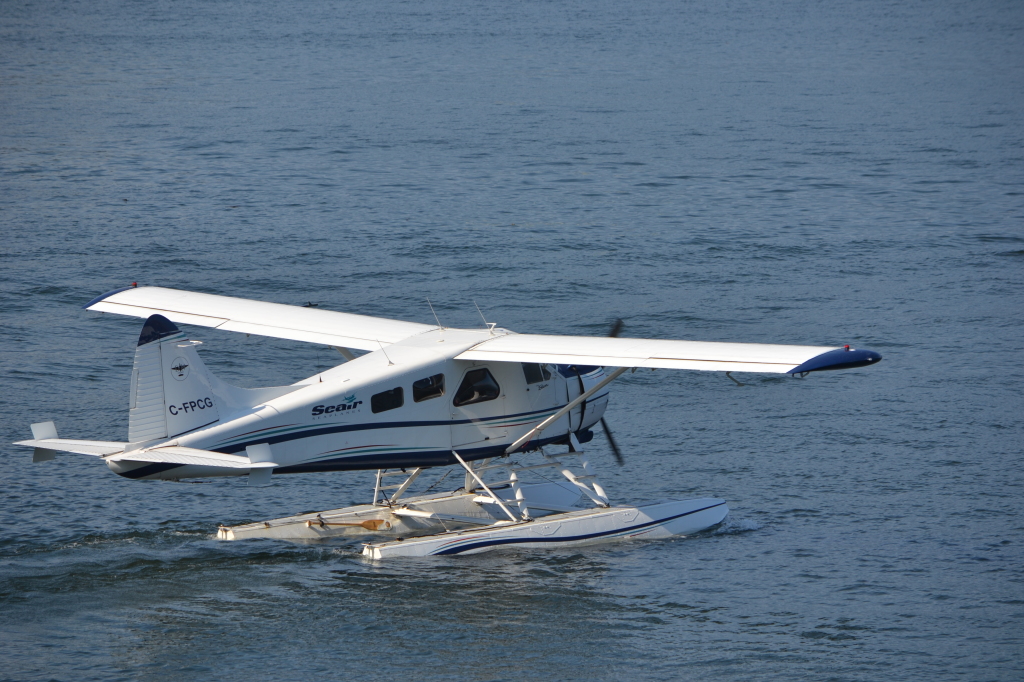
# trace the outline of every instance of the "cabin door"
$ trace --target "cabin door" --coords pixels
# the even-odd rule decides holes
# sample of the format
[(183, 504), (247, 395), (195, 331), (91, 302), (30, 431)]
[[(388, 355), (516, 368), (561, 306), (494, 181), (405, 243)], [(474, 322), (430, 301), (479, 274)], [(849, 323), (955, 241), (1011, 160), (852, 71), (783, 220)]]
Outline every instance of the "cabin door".
[[(565, 404), (565, 394), (564, 383), (558, 375), (555, 366), (545, 364), (521, 363), (526, 383), (526, 400), (525, 409), (518, 409), (514, 406), (510, 408), (513, 415), (527, 412), (527, 418), (523, 420), (527, 424), (522, 429), (522, 433), (515, 433), (517, 437), (524, 434)], [(555, 434), (568, 432), (568, 417), (563, 416), (543, 432), (542, 437), (548, 437)]]
[(478, 448), (487, 446), (493, 441), (501, 441), (507, 434), (504, 391), (498, 381), (498, 373), (488, 367), (472, 367), (465, 371), (453, 396), (451, 405), (452, 423), (451, 428), (453, 449), (459, 451), (460, 447)]

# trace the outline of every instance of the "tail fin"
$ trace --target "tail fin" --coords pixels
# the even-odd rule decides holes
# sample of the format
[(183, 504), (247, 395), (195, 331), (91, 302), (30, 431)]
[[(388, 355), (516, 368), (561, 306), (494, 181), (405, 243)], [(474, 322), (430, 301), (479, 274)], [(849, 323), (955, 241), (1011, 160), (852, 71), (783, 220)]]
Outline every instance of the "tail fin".
[(160, 315), (152, 315), (145, 322), (137, 346), (130, 390), (129, 442), (138, 443), (177, 436), (216, 423), (229, 414), (248, 409), (298, 388), (293, 386), (257, 389), (243, 389), (226, 384), (209, 373), (195, 349), (199, 342), (189, 340), (172, 322)]

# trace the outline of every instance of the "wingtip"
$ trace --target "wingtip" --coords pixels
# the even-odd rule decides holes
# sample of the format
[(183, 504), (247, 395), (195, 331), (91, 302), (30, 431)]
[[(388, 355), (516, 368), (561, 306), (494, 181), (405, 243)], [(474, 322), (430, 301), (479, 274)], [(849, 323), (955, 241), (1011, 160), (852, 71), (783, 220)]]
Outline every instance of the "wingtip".
[(127, 290), (137, 288), (137, 283), (133, 282), (131, 285), (113, 290), (107, 292), (93, 299), (82, 307), (84, 309), (89, 309), (96, 304), (110, 297)]
[(827, 371), (863, 367), (875, 364), (881, 360), (882, 356), (875, 351), (860, 349), (852, 349), (848, 346), (826, 352), (812, 358), (789, 371), (790, 374), (802, 374), (815, 371)]

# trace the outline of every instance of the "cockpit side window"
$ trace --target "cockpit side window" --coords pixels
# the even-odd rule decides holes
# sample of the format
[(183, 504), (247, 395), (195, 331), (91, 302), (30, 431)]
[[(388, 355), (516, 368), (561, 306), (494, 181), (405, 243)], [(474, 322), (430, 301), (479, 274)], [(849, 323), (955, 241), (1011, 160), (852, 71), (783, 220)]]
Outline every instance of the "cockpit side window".
[(482, 368), (469, 371), (463, 380), (453, 400), (453, 405), (457, 407), (494, 400), (500, 396), (500, 387), (488, 369)]
[(373, 413), (378, 413), (402, 407), (404, 403), (404, 394), (402, 386), (376, 394), (371, 397), (371, 409)]
[(523, 369), (527, 384), (533, 384), (545, 381), (550, 380), (551, 374), (547, 367), (544, 365), (533, 363), (521, 363)]
[(413, 392), (414, 402), (419, 402), (442, 396), (445, 392), (445, 379), (444, 374), (437, 374), (414, 382), (412, 386)]

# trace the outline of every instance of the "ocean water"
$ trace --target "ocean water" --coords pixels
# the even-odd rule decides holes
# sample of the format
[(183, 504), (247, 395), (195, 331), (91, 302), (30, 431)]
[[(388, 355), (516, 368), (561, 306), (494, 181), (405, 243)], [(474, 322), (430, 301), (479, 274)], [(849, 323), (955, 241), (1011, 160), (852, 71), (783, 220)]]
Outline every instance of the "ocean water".
[[(1016, 680), (1024, 677), (1024, 9), (1016, 2), (393, 2), (61, 2), (6, 0), (0, 11), (0, 680), (676, 680)], [(248, 489), (243, 479), (179, 484), (122, 480), (91, 458), (69, 455), (41, 465), (10, 442), (29, 437), (29, 423), (53, 418), (62, 437), (124, 440), (133, 349), (142, 321), (80, 310), (95, 295), (134, 282), (429, 322), (428, 296), (447, 326), (476, 326), (478, 304), (488, 319), (521, 332), (603, 334), (618, 316), (633, 336), (867, 347), (886, 357), (874, 368), (788, 378), (663, 371), (629, 374), (615, 384), (607, 417), (626, 454), (618, 468), (599, 434), (590, 454), (615, 501), (715, 495), (728, 499), (733, 514), (723, 527), (698, 537), (550, 552), (501, 552), (425, 561), (365, 562), (355, 546), (213, 541), (216, 526), (369, 500), (371, 472), (281, 477), (269, 488)], [(296, 381), (336, 362), (332, 350), (197, 328), (205, 362), (225, 380), (250, 387)]]

